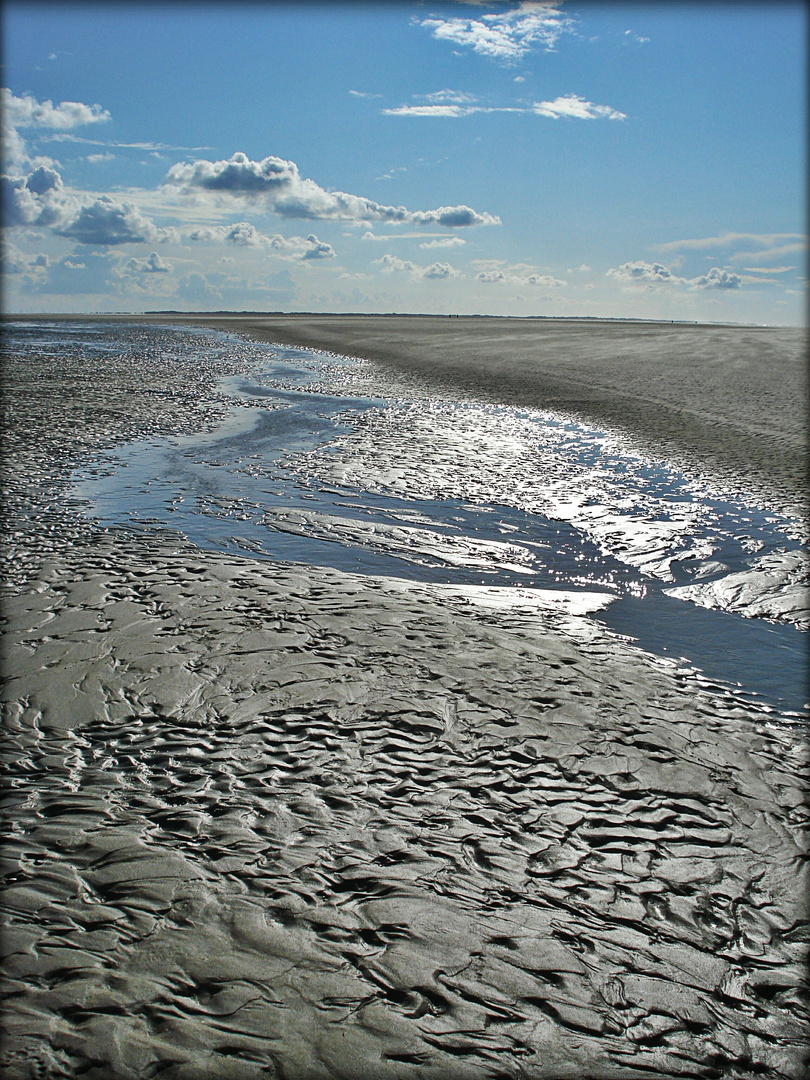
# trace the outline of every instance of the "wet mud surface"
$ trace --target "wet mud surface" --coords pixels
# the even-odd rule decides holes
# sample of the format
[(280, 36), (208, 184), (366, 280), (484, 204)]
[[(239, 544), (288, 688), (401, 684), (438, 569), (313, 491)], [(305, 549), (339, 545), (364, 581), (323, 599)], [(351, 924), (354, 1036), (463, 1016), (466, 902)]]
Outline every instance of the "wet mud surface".
[[(108, 456), (147, 424), (155, 437), (213, 432), (229, 412), (216, 380), (244, 375), (255, 359), (247, 344), (212, 351), (201, 374), (153, 330), (115, 364), (77, 348), (69, 360), (38, 350), (36, 385), (24, 363), (4, 363), (4, 404), (17, 419), (15, 452), (3, 464), (10, 528), (5, 538), (3, 741), (4, 795), (3, 1070), (8, 1077), (515, 1077), (803, 1077), (808, 1029), (806, 739), (801, 720), (751, 703), (607, 634), (591, 617), (593, 588), (529, 590), (523, 574), (504, 584), (392, 577), (201, 550), (175, 531), (103, 527), (66, 496), (79, 465)], [(391, 527), (439, 531), (427, 518)], [(480, 558), (503, 562), (504, 551), (484, 549)]]

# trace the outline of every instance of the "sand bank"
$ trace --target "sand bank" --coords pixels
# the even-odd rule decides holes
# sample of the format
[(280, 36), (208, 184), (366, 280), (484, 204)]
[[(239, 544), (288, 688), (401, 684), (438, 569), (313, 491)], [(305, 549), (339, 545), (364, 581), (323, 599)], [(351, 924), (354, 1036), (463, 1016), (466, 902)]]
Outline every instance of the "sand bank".
[(482, 590), (449, 589), (202, 553), (177, 535), (95, 529), (64, 498), (64, 481), (77, 460), (138, 431), (191, 431), (222, 415), (215, 379), (239, 368), (238, 350), (198, 373), (148, 335), (132, 363), (73, 353), (4, 363), (6, 428), (17, 439), (3, 464), (6, 507), (3, 688), (5, 799), (2, 1068), (5, 1076), (296, 1078), (465, 1077), (803, 1076), (806, 1011), (806, 747), (799, 731), (603, 634), (569, 609), (495, 605)]

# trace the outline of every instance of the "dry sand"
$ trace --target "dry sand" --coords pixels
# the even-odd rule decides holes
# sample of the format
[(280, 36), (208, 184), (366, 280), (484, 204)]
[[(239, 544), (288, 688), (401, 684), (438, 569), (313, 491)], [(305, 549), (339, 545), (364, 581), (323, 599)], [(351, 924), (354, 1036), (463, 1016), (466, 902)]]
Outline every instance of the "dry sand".
[[(146, 339), (134, 363), (79, 355), (4, 364), (5, 457), (4, 722), (4, 1044), (0, 1061), (4, 1077), (329, 1078), (791, 1077), (805, 1076), (807, 922), (806, 747), (800, 732), (609, 638), (575, 615), (488, 606), (480, 595), (202, 553), (177, 536), (93, 529), (64, 498), (65, 477), (83, 455), (140, 431), (199, 430), (222, 414), (214, 379), (238, 369), (241, 357), (194, 372)], [(339, 351), (363, 353), (353, 337)]]

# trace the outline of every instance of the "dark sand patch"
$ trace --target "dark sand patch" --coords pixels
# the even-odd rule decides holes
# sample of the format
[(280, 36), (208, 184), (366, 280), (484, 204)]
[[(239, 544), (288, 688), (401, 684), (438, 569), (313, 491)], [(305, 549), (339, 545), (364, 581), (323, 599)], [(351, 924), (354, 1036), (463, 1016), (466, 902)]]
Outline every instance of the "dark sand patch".
[(143, 430), (199, 430), (221, 413), (214, 380), (249, 359), (249, 351), (200, 374), (149, 343), (137, 357), (117, 366), (105, 357), (46, 357), (3, 364), (7, 428), (18, 438), (4, 463), (6, 585), (3, 590), (4, 950), (4, 1076), (125, 1077), (465, 1077), (805, 1076), (806, 1068), (806, 746), (801, 732), (652, 660), (571, 615), (492, 608), (432, 587), (206, 554), (174, 536), (95, 529), (62, 498), (69, 470), (81, 456)]

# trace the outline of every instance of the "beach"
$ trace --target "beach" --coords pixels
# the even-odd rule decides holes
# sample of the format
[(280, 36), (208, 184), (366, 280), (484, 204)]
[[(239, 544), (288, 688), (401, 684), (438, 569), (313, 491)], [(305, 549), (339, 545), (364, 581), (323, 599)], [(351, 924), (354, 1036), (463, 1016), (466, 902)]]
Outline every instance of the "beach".
[(449, 387), (485, 400), (560, 410), (631, 433), (641, 444), (685, 466), (756, 489), (762, 497), (807, 513), (807, 337), (804, 329), (580, 319), (576, 320), (422, 316), (244, 316), (198, 320), (206, 325), (235, 330), (268, 341), (277, 341), (364, 357), (414, 375), (437, 388)]
[[(131, 354), (39, 351), (4, 359), (4, 717), (5, 823), (3, 1074), (10, 1077), (103, 1077), (468, 1078), (803, 1077), (807, 1034), (806, 729), (606, 633), (565, 600), (435, 584), (205, 551), (167, 528), (100, 528), (65, 491), (76, 465), (132, 439), (213, 431), (230, 407), (220, 380), (240, 378), (252, 365), (247, 339), (313, 348), (380, 363), (402, 389), (415, 382), (441, 397), (551, 409), (612, 428), (731, 492), (743, 489), (766, 506), (806, 521), (806, 342), (801, 330), (613, 322), (361, 316), (159, 316), (81, 322), (133, 326)], [(172, 344), (173, 321), (241, 334), (206, 365), (190, 364)]]

